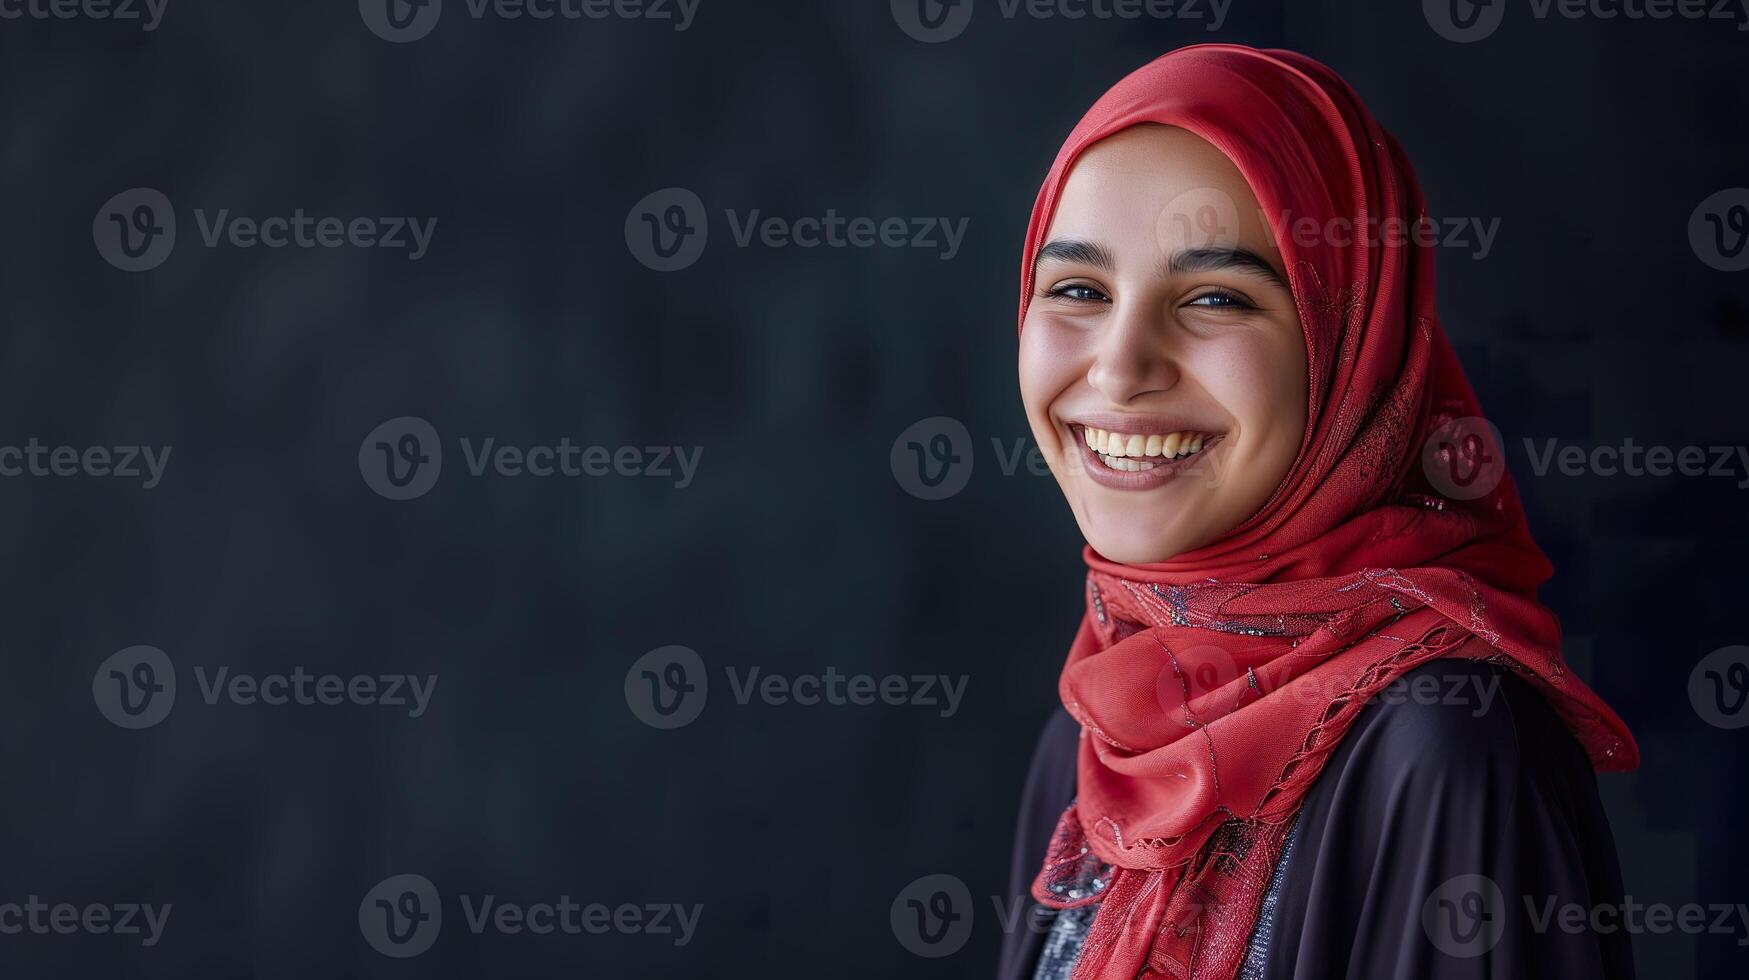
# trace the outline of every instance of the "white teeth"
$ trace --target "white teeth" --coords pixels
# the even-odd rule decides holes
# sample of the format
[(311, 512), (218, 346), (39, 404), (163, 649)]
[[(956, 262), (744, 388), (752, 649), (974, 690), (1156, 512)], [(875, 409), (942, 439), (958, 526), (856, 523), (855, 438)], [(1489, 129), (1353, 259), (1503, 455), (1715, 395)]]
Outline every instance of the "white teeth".
[[(1187, 457), (1201, 450), (1207, 440), (1212, 439), (1213, 435), (1189, 430), (1159, 434), (1135, 434), (1121, 433), (1084, 426), (1083, 437), (1088, 446), (1113, 468), (1126, 470), (1151, 468), (1155, 464), (1139, 462), (1146, 457), (1159, 457), (1167, 460)], [(1135, 465), (1116, 465), (1126, 460)]]
[(1122, 471), (1145, 471), (1160, 465), (1159, 463), (1121, 457), (1116, 457), (1100, 454), (1101, 461), (1110, 468)]

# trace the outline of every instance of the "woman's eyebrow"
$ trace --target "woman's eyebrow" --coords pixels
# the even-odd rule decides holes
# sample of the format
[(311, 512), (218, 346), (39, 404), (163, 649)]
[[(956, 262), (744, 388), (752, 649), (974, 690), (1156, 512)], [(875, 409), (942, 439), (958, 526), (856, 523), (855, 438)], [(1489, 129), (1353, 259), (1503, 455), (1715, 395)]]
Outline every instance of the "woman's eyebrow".
[(1115, 264), (1109, 252), (1098, 244), (1084, 240), (1068, 239), (1055, 239), (1039, 249), (1035, 262), (1035, 266), (1049, 260), (1091, 265), (1107, 272), (1114, 270)]
[(1271, 264), (1258, 253), (1242, 246), (1235, 246), (1231, 248), (1207, 247), (1180, 250), (1173, 253), (1163, 267), (1164, 274), (1169, 275), (1216, 271), (1230, 269), (1254, 273), (1284, 289), (1290, 288)]

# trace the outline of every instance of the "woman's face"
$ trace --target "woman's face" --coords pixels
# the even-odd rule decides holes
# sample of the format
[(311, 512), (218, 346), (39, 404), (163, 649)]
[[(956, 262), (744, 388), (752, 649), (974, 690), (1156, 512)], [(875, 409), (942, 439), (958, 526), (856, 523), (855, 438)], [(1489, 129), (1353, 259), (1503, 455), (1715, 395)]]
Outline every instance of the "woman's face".
[(1181, 128), (1147, 124), (1125, 129), (1087, 148), (1070, 170), (1035, 266), (1035, 282), (1020, 341), (1019, 377), (1029, 424), (1089, 544), (1107, 559), (1130, 564), (1158, 562), (1215, 541), (1258, 511), (1285, 478), (1305, 431), (1308, 381), (1305, 342), (1279, 254), (1255, 196), (1233, 163), (1205, 140)]

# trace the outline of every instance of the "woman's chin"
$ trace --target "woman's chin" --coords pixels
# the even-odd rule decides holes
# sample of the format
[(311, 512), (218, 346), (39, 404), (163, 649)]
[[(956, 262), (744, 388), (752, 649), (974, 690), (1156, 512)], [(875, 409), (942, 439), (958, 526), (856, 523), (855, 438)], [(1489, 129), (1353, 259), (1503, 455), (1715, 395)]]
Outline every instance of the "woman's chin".
[(1093, 550), (1106, 559), (1123, 564), (1136, 565), (1166, 562), (1194, 547), (1194, 543), (1189, 535), (1162, 529), (1161, 524), (1131, 519), (1099, 521), (1095, 519), (1082, 526), (1084, 536)]

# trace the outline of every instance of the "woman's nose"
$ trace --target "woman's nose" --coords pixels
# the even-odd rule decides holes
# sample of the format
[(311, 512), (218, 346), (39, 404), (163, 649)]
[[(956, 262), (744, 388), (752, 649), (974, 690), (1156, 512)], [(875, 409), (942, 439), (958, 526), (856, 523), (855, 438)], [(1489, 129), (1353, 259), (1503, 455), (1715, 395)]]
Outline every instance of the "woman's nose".
[(1123, 404), (1148, 393), (1168, 390), (1178, 383), (1182, 374), (1166, 338), (1162, 312), (1137, 303), (1127, 308), (1120, 306), (1114, 310), (1105, 332), (1100, 338), (1093, 362), (1088, 370), (1088, 382), (1115, 404)]

